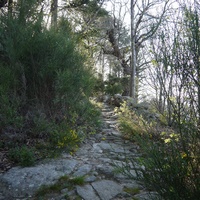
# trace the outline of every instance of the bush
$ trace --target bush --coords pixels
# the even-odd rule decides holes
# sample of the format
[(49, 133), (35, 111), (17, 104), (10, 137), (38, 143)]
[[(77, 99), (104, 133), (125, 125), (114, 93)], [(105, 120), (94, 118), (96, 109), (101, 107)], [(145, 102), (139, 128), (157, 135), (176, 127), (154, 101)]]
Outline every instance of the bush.
[(35, 163), (35, 159), (33, 150), (25, 146), (21, 147), (18, 147), (14, 148), (9, 151), (9, 156), (11, 160), (19, 164), (24, 167), (30, 166), (34, 164)]
[(123, 90), (122, 83), (121, 85), (120, 78), (114, 77), (110, 75), (109, 78), (109, 80), (105, 82), (105, 93), (108, 94), (112, 95), (117, 94), (121, 94)]
[[(186, 200), (199, 199), (200, 191), (200, 172), (199, 166), (200, 162), (199, 155), (199, 147), (198, 134), (194, 133), (192, 134), (183, 134), (172, 132), (172, 129), (162, 129), (158, 130), (153, 123), (150, 127), (142, 118), (142, 126), (140, 126), (141, 120), (139, 117), (135, 119), (135, 113), (125, 109), (120, 115), (120, 126), (124, 134), (128, 132), (128, 136), (139, 144), (142, 155), (139, 159), (134, 157), (128, 160), (126, 165), (122, 169), (123, 172), (135, 179), (143, 182), (146, 188), (157, 192), (162, 199), (171, 200), (178, 200), (182, 199)], [(134, 169), (137, 173), (137, 177), (133, 177), (130, 170)], [(195, 132), (195, 128), (191, 129)]]
[(99, 77), (95, 79), (93, 92), (93, 96), (100, 96), (100, 95), (104, 94), (105, 87), (102, 75), (99, 75)]
[(0, 97), (1, 95), (0, 102), (0, 127), (5, 127), (9, 125), (11, 125), (17, 128), (21, 127), (23, 123), (23, 117), (19, 115), (18, 110), (19, 107), (21, 102), (20, 103), (20, 99), (16, 97), (15, 93), (11, 93), (11, 91), (13, 88), (15, 84), (15, 80), (12, 72), (7, 65), (4, 66), (0, 61)]
[(120, 130), (124, 135), (130, 139), (132, 139), (137, 135), (151, 134), (151, 133), (153, 130), (150, 129), (154, 129), (153, 124), (154, 123), (149, 123), (143, 118), (142, 114), (138, 115), (135, 111), (130, 110), (129, 106), (128, 106), (126, 101), (124, 101), (119, 108), (116, 108), (115, 111), (118, 114), (119, 118)]
[(200, 181), (199, 183), (200, 178), (199, 171), (198, 167), (199, 163), (197, 155), (194, 157), (193, 152), (183, 152), (180, 145), (180, 141), (176, 141), (170, 138), (167, 143), (154, 142), (147, 138), (146, 139), (138, 137), (137, 141), (141, 147), (142, 151), (145, 156), (141, 159), (137, 161), (140, 165), (144, 166), (144, 170), (140, 169), (138, 175), (138, 179), (143, 181), (147, 188), (157, 191), (160, 196), (164, 199), (168, 200), (175, 199), (198, 199), (200, 194)]
[(51, 135), (50, 139), (51, 143), (55, 146), (60, 149), (62, 149), (67, 147), (70, 151), (74, 151), (78, 147), (77, 145), (80, 141), (81, 138), (80, 137), (76, 131), (77, 130), (69, 129), (67, 126), (65, 129), (55, 130)]
[[(63, 143), (65, 144), (59, 146), (75, 145), (77, 139), (72, 132), (79, 137), (80, 133), (79, 129), (85, 130), (92, 129), (97, 126), (99, 119), (99, 113), (93, 105), (89, 102), (89, 98), (93, 90), (93, 85), (94, 81), (92, 68), (86, 65), (87, 56), (80, 53), (78, 44), (72, 33), (68, 22), (63, 18), (59, 21), (57, 30), (53, 29), (49, 29), (43, 26), (43, 14), (38, 12), (36, 1), (31, 0), (18, 5), (13, 16), (3, 15), (0, 16), (0, 83), (0, 128), (3, 133), (10, 128), (16, 133), (23, 133), (24, 143), (28, 137), (35, 138), (43, 139), (43, 143), (49, 139), (58, 145)], [(66, 124), (66, 130), (63, 129), (63, 124)], [(16, 160), (21, 158), (21, 156), (17, 156)], [(56, 137), (52, 140), (53, 135)], [(26, 151), (24, 148), (22, 152)]]
[(84, 100), (81, 104), (81, 101), (74, 109), (76, 108), (76, 111), (68, 113), (67, 114), (67, 115), (63, 117), (63, 119), (50, 134), (50, 139), (51, 143), (58, 147), (60, 149), (64, 148), (68, 148), (71, 152), (77, 149), (79, 143), (90, 133), (95, 133), (96, 130), (100, 127), (101, 123), (100, 118), (100, 114), (101, 114), (98, 108), (92, 103), (88, 101)]
[(117, 94), (121, 94), (122, 92), (122, 87), (120, 83), (113, 83), (115, 84), (110, 84), (105, 87), (105, 93), (108, 94), (112, 95)]
[(14, 99), (10, 100), (9, 99), (8, 95), (2, 94), (0, 91), (0, 97), (1, 95), (0, 102), (0, 127), (13, 126), (15, 128), (21, 128), (23, 126), (24, 118), (24, 117), (19, 114), (18, 111), (20, 103), (18, 99)]

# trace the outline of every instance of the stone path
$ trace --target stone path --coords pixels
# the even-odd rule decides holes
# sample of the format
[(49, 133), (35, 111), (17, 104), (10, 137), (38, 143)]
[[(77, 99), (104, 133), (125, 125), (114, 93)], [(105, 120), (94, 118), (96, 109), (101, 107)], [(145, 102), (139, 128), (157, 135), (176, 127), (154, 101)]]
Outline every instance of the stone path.
[[(78, 199), (89, 200), (127, 200), (136, 199), (141, 200), (148, 199), (155, 199), (155, 196), (149, 197), (149, 193), (144, 189), (142, 185), (120, 173), (116, 173), (116, 166), (123, 166), (125, 158), (128, 156), (139, 156), (136, 145), (122, 138), (120, 132), (118, 132), (116, 128), (117, 118), (108, 105), (104, 104), (102, 111), (104, 126), (101, 132), (91, 136), (83, 143), (78, 151), (72, 156), (65, 153), (58, 159), (51, 160), (47, 162), (38, 164), (37, 166), (24, 168), (18, 167), (14, 167), (5, 173), (0, 175), (0, 200), (15, 200), (22, 199), (24, 200), (33, 199), (34, 192), (39, 189), (43, 185), (47, 185), (54, 184), (62, 176), (67, 175), (71, 177), (85, 176), (85, 184), (82, 186), (77, 186), (72, 191), (67, 188), (61, 190), (59, 194), (46, 198), (50, 200), (62, 200), (67, 199), (74, 200)], [(129, 191), (139, 191), (135, 193)], [(133, 175), (135, 173), (133, 169), (132, 171)], [(66, 198), (66, 193), (68, 194), (68, 198)]]

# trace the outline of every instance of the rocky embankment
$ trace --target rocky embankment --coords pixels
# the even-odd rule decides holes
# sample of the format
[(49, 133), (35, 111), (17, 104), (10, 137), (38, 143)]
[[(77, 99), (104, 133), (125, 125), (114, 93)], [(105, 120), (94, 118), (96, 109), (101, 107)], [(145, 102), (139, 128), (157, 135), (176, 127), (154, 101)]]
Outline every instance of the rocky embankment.
[[(80, 186), (76, 185), (73, 189), (65, 188), (58, 193), (54, 194), (50, 194), (44, 199), (55, 200), (62, 200), (67, 199), (76, 200), (80, 199), (87, 200), (127, 200), (136, 199), (141, 200), (148, 199), (155, 199), (155, 193), (150, 193), (139, 183), (133, 180), (121, 173), (117, 173), (117, 167), (125, 165), (126, 158), (133, 156), (140, 156), (138, 150), (138, 146), (123, 138), (116, 127), (117, 123), (117, 117), (112, 110), (107, 104), (103, 105), (102, 113), (104, 124), (101, 132), (100, 132), (87, 138), (76, 153), (72, 156), (69, 154), (63, 153), (60, 158), (47, 161), (37, 164), (36, 166), (24, 168), (20, 167), (14, 167), (8, 171), (0, 175), (0, 200), (13, 200), (24, 199), (22, 200), (34, 199), (34, 193), (43, 185), (50, 185), (55, 183), (62, 176), (66, 175), (70, 177), (77, 177), (84, 176), (85, 184)], [(130, 173), (135, 174), (134, 169)]]

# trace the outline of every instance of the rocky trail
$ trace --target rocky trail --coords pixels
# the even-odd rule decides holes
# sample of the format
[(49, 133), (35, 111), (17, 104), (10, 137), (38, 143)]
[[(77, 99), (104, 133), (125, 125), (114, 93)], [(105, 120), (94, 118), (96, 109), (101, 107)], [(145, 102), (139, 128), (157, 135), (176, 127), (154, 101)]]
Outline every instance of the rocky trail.
[[(32, 167), (13, 167), (8, 171), (0, 175), (0, 200), (15, 200), (24, 199), (22, 200), (35, 199), (62, 200), (66, 199), (73, 200), (77, 200), (81, 199), (86, 200), (129, 200), (133, 199), (144, 200), (155, 199), (154, 193), (149, 192), (139, 183), (133, 180), (121, 173), (116, 173), (116, 167), (124, 164), (125, 159), (128, 156), (139, 156), (138, 146), (123, 138), (116, 127), (117, 123), (117, 117), (112, 110), (107, 104), (103, 104), (102, 113), (104, 124), (101, 132), (97, 134), (92, 135), (87, 139), (83, 143), (77, 152), (73, 155), (63, 153), (60, 158), (49, 160)], [(58, 192), (49, 194), (43, 198), (35, 198), (34, 193), (43, 185), (50, 185), (56, 183), (60, 177), (64, 176), (75, 177), (85, 176), (83, 185), (76, 185), (73, 189), (65, 188)], [(132, 171), (133, 175), (135, 172), (133, 169)], [(148, 196), (152, 193), (152, 197)]]

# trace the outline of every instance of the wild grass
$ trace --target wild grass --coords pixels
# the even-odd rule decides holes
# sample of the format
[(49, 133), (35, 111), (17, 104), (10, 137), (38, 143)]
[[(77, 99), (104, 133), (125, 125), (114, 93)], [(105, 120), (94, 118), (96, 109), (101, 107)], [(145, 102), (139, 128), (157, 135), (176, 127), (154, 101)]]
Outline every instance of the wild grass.
[[(124, 105), (119, 112), (119, 118), (120, 128), (123, 134), (128, 138), (139, 144), (140, 148), (141, 157), (133, 157), (128, 159), (126, 164), (121, 170), (127, 175), (132, 178), (142, 182), (146, 188), (157, 192), (162, 199), (169, 200), (195, 200), (199, 199), (200, 193), (200, 167), (199, 146), (200, 144), (197, 132), (199, 131), (192, 126), (191, 129), (184, 129), (187, 130), (193, 130), (193, 132), (181, 134), (175, 129), (171, 128), (161, 127), (154, 123), (150, 123), (144, 120), (141, 116), (137, 116), (135, 112)], [(131, 170), (135, 170), (137, 175), (136, 177), (131, 174)], [(132, 168), (130, 165), (131, 162)]]

